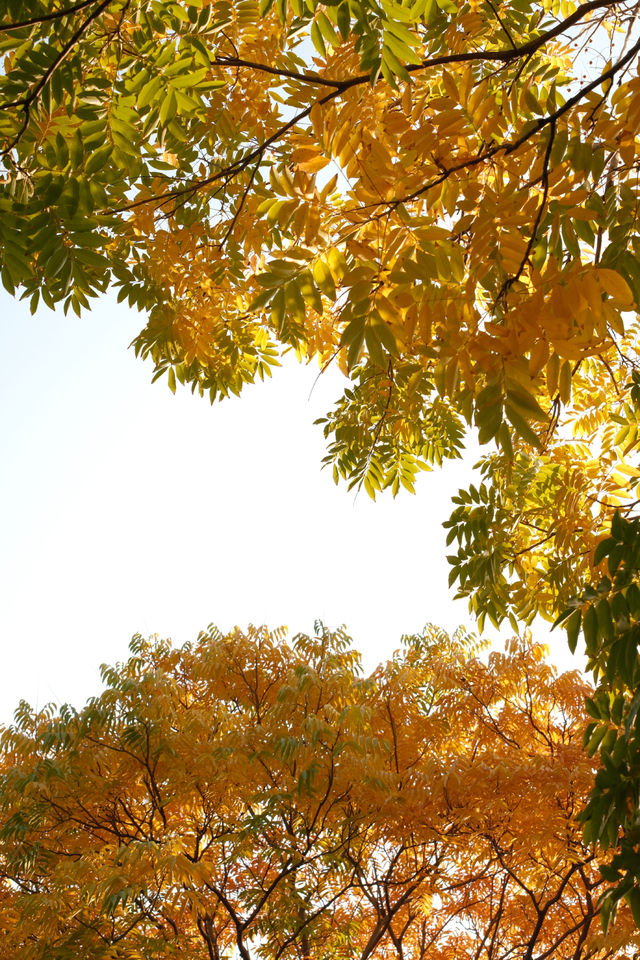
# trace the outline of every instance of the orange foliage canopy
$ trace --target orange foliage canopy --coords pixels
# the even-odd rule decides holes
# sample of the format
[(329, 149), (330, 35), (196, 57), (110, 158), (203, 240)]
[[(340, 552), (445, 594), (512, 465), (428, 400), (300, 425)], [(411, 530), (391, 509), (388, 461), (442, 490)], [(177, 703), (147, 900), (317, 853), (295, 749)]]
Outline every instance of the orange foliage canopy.
[(459, 632), (452, 639), (433, 628), (406, 640), (403, 649), (365, 678), (343, 632), (297, 637), (290, 646), (263, 628), (223, 636), (212, 628), (178, 651), (165, 642), (134, 638), (130, 661), (104, 670), (105, 690), (78, 712), (68, 707), (35, 712), (23, 703), (2, 738), (0, 873), (0, 960), (223, 958), (424, 958), (430, 960), (583, 959), (632, 956), (636, 937), (624, 911), (605, 940), (599, 930), (597, 899), (605, 885), (581, 839), (574, 816), (591, 784), (594, 763), (582, 752), (584, 683), (574, 674), (556, 675), (533, 642), (515, 639), (505, 655), (493, 653), (485, 663), (475, 640)]

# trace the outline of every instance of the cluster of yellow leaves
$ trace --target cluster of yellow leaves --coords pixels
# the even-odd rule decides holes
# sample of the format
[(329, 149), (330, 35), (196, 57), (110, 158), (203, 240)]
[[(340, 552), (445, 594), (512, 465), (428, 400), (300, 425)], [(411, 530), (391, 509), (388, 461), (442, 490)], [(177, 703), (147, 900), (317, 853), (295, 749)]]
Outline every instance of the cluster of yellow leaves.
[[(270, 338), (324, 364), (335, 357), (348, 377), (360, 366), (391, 372), (390, 410), (413, 406), (397, 400), (392, 370), (404, 363), (418, 364), (443, 397), (479, 428), (482, 443), (495, 438), (510, 461), (514, 447), (542, 452), (542, 462), (582, 476), (581, 484), (560, 485), (545, 514), (537, 503), (538, 527), (516, 523), (511, 544), (525, 593), (539, 597), (538, 608), (549, 616), (590, 567), (593, 546), (605, 531), (613, 507), (633, 501), (634, 474), (625, 473), (625, 449), (606, 428), (627, 400), (628, 369), (637, 361), (637, 337), (625, 335), (624, 312), (635, 309), (640, 286), (635, 240), (639, 99), (636, 57), (628, 57), (610, 79), (578, 75), (574, 62), (580, 30), (602, 39), (604, 26), (624, 26), (625, 6), (608, 5), (592, 16), (569, 3), (545, 23), (537, 8), (524, 5), (449, 9), (436, 36), (426, 12), (421, 19), (394, 7), (382, 37), (393, 82), (361, 83), (362, 50), (353, 34), (341, 36), (334, 6), (315, 12), (314, 69), (300, 65), (300, 34), (283, 32), (283, 21), (271, 12), (263, 22), (270, 53), (257, 55), (255, 37), (239, 25), (230, 34), (235, 66), (216, 68), (227, 84), (206, 119), (216, 128), (215, 150), (228, 138), (234, 146), (219, 165), (238, 163), (237, 139), (218, 132), (219, 119), (232, 113), (246, 141), (266, 145), (254, 158), (203, 189), (223, 204), (213, 219), (180, 228), (163, 212), (161, 232), (148, 229), (150, 272), (172, 297), (172, 358), (190, 367), (183, 379), (217, 377), (243, 353), (230, 355), (219, 323), (260, 327)], [(410, 450), (414, 423), (395, 416), (393, 435)], [(569, 551), (572, 577), (555, 584), (549, 571)], [(540, 25), (522, 39), (518, 31), (525, 13)], [(432, 403), (421, 378), (413, 407)], [(372, 493), (393, 478), (383, 472), (380, 483), (372, 472), (366, 489)], [(549, 532), (557, 520), (556, 535), (538, 549), (539, 529)], [(563, 18), (578, 27), (573, 40), (558, 22)], [(515, 516), (526, 519), (530, 506), (514, 505)], [(537, 42), (546, 28), (551, 39)]]
[(80, 711), (18, 708), (15, 725), (3, 732), (0, 791), (0, 957), (5, 960), (140, 958), (277, 957), (453, 960), (539, 956), (579, 960), (630, 957), (637, 937), (624, 910), (605, 940), (599, 932), (597, 899), (605, 886), (574, 822), (593, 776), (593, 763), (582, 751), (584, 684), (575, 673), (557, 676), (531, 639), (513, 640), (507, 653), (484, 656), (474, 640), (460, 632), (451, 639), (433, 627), (405, 641), (404, 648), (365, 679), (343, 632), (298, 636), (291, 646), (263, 629), (223, 636), (212, 629), (178, 651), (165, 642), (134, 639), (130, 661), (104, 670), (105, 691)]
[[(529, 356), (529, 391), (537, 395), (536, 377), (545, 368), (552, 384), (557, 367), (612, 348), (611, 331), (621, 331), (620, 310), (633, 305), (633, 294), (620, 273), (596, 263), (594, 231), (607, 231), (596, 202), (603, 177), (634, 187), (632, 158), (623, 159), (619, 145), (630, 136), (638, 79), (622, 82), (609, 103), (590, 89), (569, 110), (558, 91), (573, 80), (571, 54), (562, 35), (521, 54), (497, 42), (505, 36), (495, 16), (462, 8), (435, 38), (428, 33), (419, 48), (410, 14), (398, 16), (385, 36), (402, 36), (414, 54), (408, 61), (418, 68), (401, 85), (362, 83), (358, 45), (337, 36), (312, 71), (301, 68), (300, 37), (271, 13), (252, 30), (243, 4), (229, 5), (224, 39), (215, 43), (214, 74), (227, 84), (210, 97), (200, 122), (210, 155), (197, 178), (183, 189), (188, 199), (202, 190), (217, 216), (181, 227), (171, 215), (171, 193), (159, 182), (142, 185), (128, 220), (135, 233), (148, 238), (149, 271), (175, 298), (174, 333), (185, 338), (189, 360), (193, 314), (188, 301), (205, 293), (201, 316), (230, 239), (239, 242), (240, 269), (219, 279), (250, 305), (257, 258), (300, 245), (307, 250), (308, 266), (322, 261), (329, 244), (347, 255), (351, 269), (333, 281), (367, 320), (374, 323), (381, 301), (398, 350), (420, 355), (432, 347), (443, 361), (456, 359), (463, 382), (477, 395), (485, 376), (501, 371)], [(282, 339), (282, 313), (322, 312), (332, 296), (320, 286), (321, 300), (295, 296), (293, 280), (290, 300), (271, 317), (275, 339)], [(349, 311), (339, 310), (312, 351), (324, 358), (340, 343)], [(236, 307), (212, 292), (209, 317), (228, 316)], [(326, 170), (335, 189), (327, 196), (326, 177), (315, 187), (318, 170)], [(258, 144), (251, 161), (242, 156), (242, 143)], [(298, 122), (283, 120), (291, 111), (299, 111)], [(564, 376), (563, 403), (568, 399), (568, 374)]]

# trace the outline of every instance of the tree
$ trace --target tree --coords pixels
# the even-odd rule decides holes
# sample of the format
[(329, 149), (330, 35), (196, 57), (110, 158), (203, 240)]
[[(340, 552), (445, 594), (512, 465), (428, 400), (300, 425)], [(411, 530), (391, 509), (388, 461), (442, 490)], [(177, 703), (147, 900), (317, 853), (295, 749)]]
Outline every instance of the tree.
[(639, 938), (625, 909), (605, 938), (600, 931), (598, 897), (606, 886), (574, 820), (593, 776), (593, 764), (581, 748), (585, 683), (574, 673), (557, 676), (530, 638), (512, 640), (508, 653), (483, 658), (478, 642), (460, 632), (450, 638), (434, 628), (404, 640), (404, 648), (366, 678), (344, 632), (330, 633), (319, 625), (317, 637), (298, 636), (290, 646), (263, 628), (221, 636), (213, 627), (179, 650), (164, 641), (133, 638), (129, 662), (102, 669), (106, 689), (78, 712), (68, 706), (35, 711), (23, 702), (1, 740), (0, 828), (0, 957), (7, 960), (129, 958), (251, 958), (401, 958), (498, 960), (514, 956), (579, 960), (632, 957)]
[(638, 442), (638, 416), (630, 385), (638, 359), (633, 311), (640, 301), (637, 162), (640, 89), (635, 5), (628, 0), (465, 0), (330, 0), (322, 5), (309, 0), (84, 0), (51, 7), (40, 0), (6, 0), (0, 23), (5, 65), (0, 79), (1, 249), (3, 284), (31, 300), (79, 311), (112, 282), (123, 299), (148, 313), (135, 349), (155, 362), (156, 373), (218, 398), (270, 373), (282, 350), (339, 364), (351, 382), (324, 424), (333, 471), (368, 490), (411, 488), (419, 468), (459, 454), (466, 423), (475, 425), (481, 444), (496, 440), (498, 450), (484, 458), (482, 485), (461, 494), (450, 524), (459, 544), (451, 575), (481, 618), (554, 616), (593, 572), (593, 550), (610, 523), (613, 506), (629, 507), (638, 474), (627, 458)]

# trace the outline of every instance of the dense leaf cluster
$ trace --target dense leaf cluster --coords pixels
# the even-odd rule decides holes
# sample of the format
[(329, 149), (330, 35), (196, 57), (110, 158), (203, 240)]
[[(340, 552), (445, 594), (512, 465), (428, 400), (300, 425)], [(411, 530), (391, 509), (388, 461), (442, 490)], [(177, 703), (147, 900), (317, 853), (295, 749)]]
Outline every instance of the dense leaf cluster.
[(575, 674), (556, 676), (531, 640), (513, 640), (507, 653), (484, 658), (477, 642), (461, 633), (451, 638), (432, 627), (406, 641), (392, 659), (365, 678), (346, 635), (319, 627), (316, 637), (298, 636), (290, 646), (264, 629), (223, 635), (212, 628), (178, 651), (165, 642), (135, 638), (129, 662), (102, 669), (106, 689), (81, 710), (21, 707), (0, 741), (0, 957), (4, 960), (97, 960), (243, 957), (366, 960), (507, 960), (512, 956), (601, 960), (632, 957), (638, 937), (624, 907), (606, 937), (600, 933), (598, 895), (607, 888), (574, 819), (593, 775), (593, 763), (581, 749), (585, 687)]
[(590, 756), (599, 751), (601, 763), (589, 801), (581, 817), (584, 824), (584, 840), (589, 843), (597, 842), (603, 850), (615, 850), (610, 864), (602, 867), (603, 877), (617, 885), (604, 900), (605, 924), (615, 912), (619, 900), (625, 896), (631, 905), (636, 923), (640, 924), (640, 856), (638, 849), (640, 838), (640, 668), (638, 657), (640, 634), (640, 590), (638, 583), (640, 568), (640, 519), (624, 519), (616, 513), (609, 535), (601, 540), (595, 551), (595, 564), (606, 564), (607, 574), (585, 590), (558, 619), (565, 624), (571, 649), (575, 650), (582, 630), (590, 667), (599, 682), (593, 696), (587, 699), (586, 708), (591, 721), (585, 730), (584, 745)]
[[(316, 0), (87, 0), (50, 9), (44, 0), (10, 0), (0, 16), (0, 165), (0, 262), (4, 286), (30, 299), (79, 311), (113, 283), (120, 297), (146, 314), (135, 348), (174, 389), (182, 382), (215, 400), (271, 372), (283, 351), (339, 364), (351, 383), (324, 424), (335, 474), (368, 490), (412, 488), (418, 470), (459, 452), (461, 423), (477, 428), (480, 443), (496, 441), (501, 454), (485, 462), (485, 477), (514, 519), (506, 542), (500, 509), (484, 526), (503, 546), (493, 552), (495, 591), (480, 566), (461, 559), (462, 588), (488, 616), (530, 618), (534, 608), (554, 616), (591, 568), (591, 550), (609, 523), (612, 509), (634, 496), (619, 478), (632, 438), (607, 434), (607, 425), (627, 417), (629, 371), (637, 361), (637, 335), (628, 318), (640, 299), (637, 160), (640, 89), (635, 8), (628, 0), (511, 0), (507, 2)], [(530, 460), (547, 477), (556, 477), (533, 523), (520, 478)], [(515, 558), (522, 589), (505, 589)]]

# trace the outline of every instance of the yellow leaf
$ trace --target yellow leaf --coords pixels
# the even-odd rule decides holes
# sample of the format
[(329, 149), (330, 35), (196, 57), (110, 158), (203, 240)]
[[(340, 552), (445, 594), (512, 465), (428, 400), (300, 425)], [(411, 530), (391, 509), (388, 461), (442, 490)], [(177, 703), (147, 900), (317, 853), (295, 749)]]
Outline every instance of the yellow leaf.
[(553, 353), (546, 364), (546, 370), (547, 390), (550, 398), (553, 399), (557, 393), (560, 367), (560, 359), (556, 353)]
[(531, 377), (535, 378), (545, 366), (549, 358), (549, 344), (544, 340), (538, 340), (530, 352), (529, 366), (529, 370)]
[(569, 360), (565, 360), (560, 370), (558, 387), (560, 398), (563, 404), (567, 405), (571, 398), (572, 376), (572, 362)]
[(601, 286), (612, 298), (616, 300), (623, 306), (632, 306), (634, 302), (634, 298), (630, 288), (625, 280), (617, 271), (605, 268), (598, 268), (596, 276)]
[(458, 85), (451, 75), (447, 70), (443, 70), (442, 78), (443, 80), (443, 84), (447, 93), (451, 100), (455, 103), (459, 103), (460, 95)]

